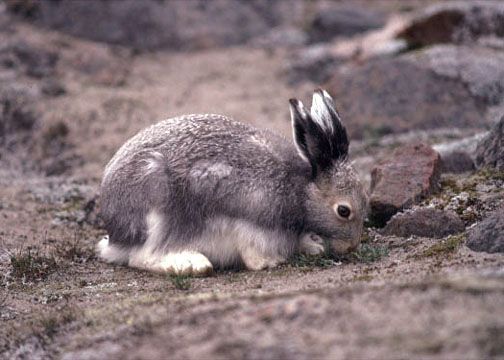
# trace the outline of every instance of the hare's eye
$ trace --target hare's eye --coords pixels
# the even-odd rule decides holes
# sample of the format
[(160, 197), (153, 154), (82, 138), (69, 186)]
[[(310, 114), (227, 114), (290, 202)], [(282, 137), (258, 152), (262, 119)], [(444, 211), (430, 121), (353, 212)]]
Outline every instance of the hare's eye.
[(337, 211), (338, 215), (345, 219), (350, 217), (351, 211), (349, 207), (345, 205), (338, 205), (337, 207)]

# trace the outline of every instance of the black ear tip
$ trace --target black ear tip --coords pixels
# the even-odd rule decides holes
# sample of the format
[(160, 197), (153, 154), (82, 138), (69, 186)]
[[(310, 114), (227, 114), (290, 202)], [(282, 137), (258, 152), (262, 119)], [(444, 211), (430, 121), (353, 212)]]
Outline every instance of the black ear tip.
[(320, 95), (323, 95), (324, 94), (324, 90), (321, 88), (316, 88), (314, 91), (314, 93), (316, 93)]
[(299, 101), (298, 99), (292, 98), (288, 100), (290, 104), (291, 105), (295, 107), (298, 107), (300, 102)]

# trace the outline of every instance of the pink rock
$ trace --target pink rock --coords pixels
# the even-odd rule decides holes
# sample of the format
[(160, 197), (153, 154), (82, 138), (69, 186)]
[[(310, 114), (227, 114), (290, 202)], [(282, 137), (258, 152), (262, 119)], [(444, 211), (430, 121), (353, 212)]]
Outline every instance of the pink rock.
[(378, 226), (383, 226), (396, 212), (410, 207), (438, 189), (441, 169), (441, 162), (440, 155), (428, 145), (421, 143), (416, 143), (397, 148), (391, 157), (372, 170), (371, 179), (370, 220)]

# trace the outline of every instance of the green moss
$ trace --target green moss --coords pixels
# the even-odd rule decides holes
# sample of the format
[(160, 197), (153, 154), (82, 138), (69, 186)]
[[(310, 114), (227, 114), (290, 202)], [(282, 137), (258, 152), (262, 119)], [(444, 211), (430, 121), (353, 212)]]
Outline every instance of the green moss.
[(369, 243), (372, 239), (367, 228), (365, 228), (362, 233), (361, 238), (361, 244), (365, 244)]
[(363, 243), (357, 251), (353, 252), (350, 257), (359, 262), (367, 263), (376, 261), (380, 260), (384, 257), (388, 256), (388, 248), (384, 246), (367, 244)]
[(440, 181), (441, 189), (444, 192), (448, 190), (456, 194), (460, 193), (462, 191), (460, 187), (455, 179), (450, 177), (445, 177)]
[(477, 175), (487, 180), (493, 180), (504, 181), (504, 171), (486, 167), (487, 168), (483, 168), (477, 172)]
[(449, 254), (455, 252), (463, 242), (465, 239), (465, 234), (456, 235), (450, 236), (446, 239), (441, 241), (438, 243), (431, 246), (422, 252), (418, 257), (423, 258)]
[(176, 289), (185, 291), (190, 289), (191, 285), (191, 277), (187, 275), (170, 275), (169, 278)]
[(324, 254), (315, 256), (311, 256), (303, 254), (297, 254), (293, 257), (292, 257), (289, 263), (292, 266), (296, 268), (310, 268), (312, 267), (327, 268), (335, 265), (335, 259), (328, 254)]

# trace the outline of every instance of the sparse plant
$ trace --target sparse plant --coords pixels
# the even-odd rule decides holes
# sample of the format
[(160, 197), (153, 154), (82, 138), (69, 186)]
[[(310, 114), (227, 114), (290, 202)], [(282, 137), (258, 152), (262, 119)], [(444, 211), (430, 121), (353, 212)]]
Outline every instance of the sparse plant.
[(176, 289), (185, 291), (190, 289), (191, 285), (191, 277), (187, 275), (171, 275), (169, 278)]
[(59, 326), (58, 321), (58, 319), (54, 316), (48, 316), (46, 317), (42, 317), (40, 320), (40, 324), (42, 325), (42, 329), (43, 333), (51, 338), (55, 335)]
[(68, 260), (78, 263), (85, 263), (95, 257), (95, 254), (93, 250), (86, 247), (82, 244), (78, 235), (76, 231), (73, 240), (66, 241), (59, 245), (55, 249), (55, 253), (57, 257)]
[(446, 254), (452, 253), (456, 251), (465, 239), (465, 234), (460, 234), (458, 235), (454, 235), (450, 236), (446, 239), (439, 242), (431, 246), (422, 252), (418, 257), (422, 258), (427, 257), (431, 257)]
[(373, 276), (368, 274), (364, 274), (362, 275), (358, 275), (353, 278), (353, 282), (354, 281), (358, 282), (356, 281), (368, 282), (372, 280), (373, 278)]
[(56, 312), (53, 312), (47, 315), (43, 315), (39, 318), (38, 323), (39, 324), (35, 323), (34, 330), (35, 333), (52, 338), (58, 331), (62, 326), (67, 324), (73, 321), (77, 318), (76, 310), (66, 304), (62, 309)]
[(39, 250), (34, 250), (30, 248), (25, 249), (21, 248), (20, 250), (10, 256), (11, 276), (15, 278), (22, 279), (25, 281), (33, 281), (45, 279), (46, 277), (57, 269), (57, 263), (54, 257), (40, 254)]
[(369, 263), (374, 262), (380, 260), (384, 257), (388, 256), (388, 248), (384, 246), (368, 244), (369, 243), (363, 243), (357, 251), (351, 253), (350, 257), (359, 262)]
[(324, 254), (315, 256), (312, 256), (304, 254), (296, 254), (290, 261), (290, 265), (296, 268), (305, 268), (314, 267), (327, 268), (336, 265), (335, 259), (328, 254)]

